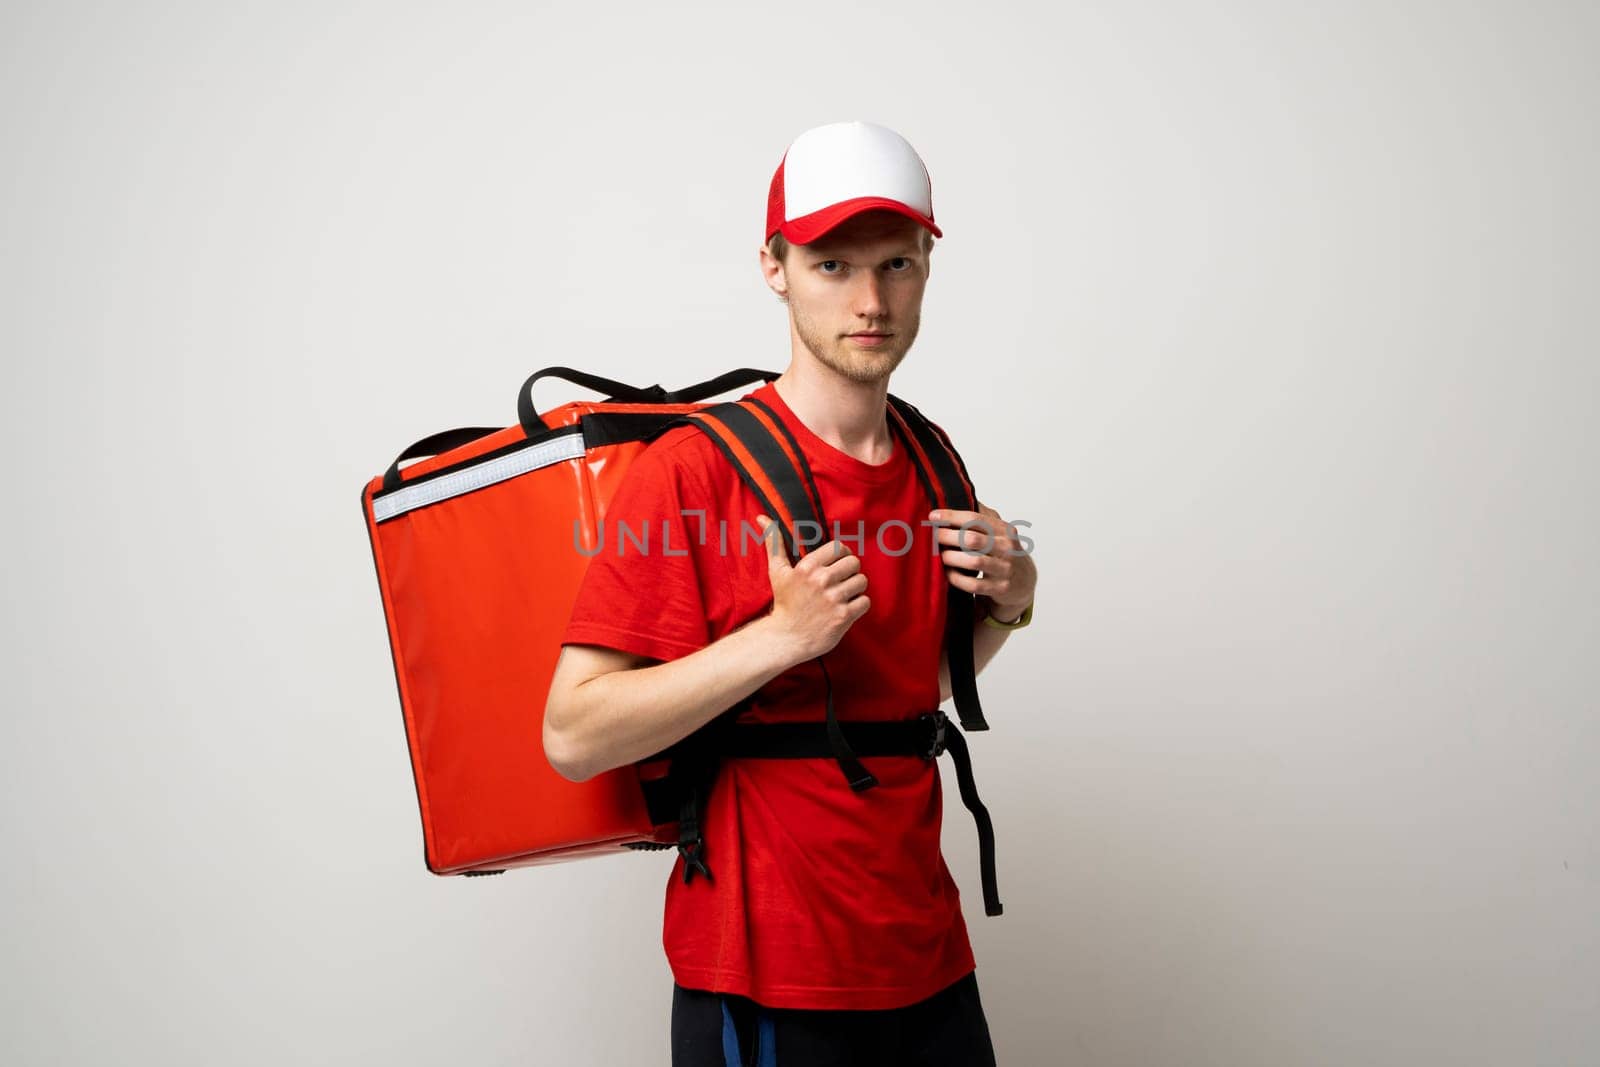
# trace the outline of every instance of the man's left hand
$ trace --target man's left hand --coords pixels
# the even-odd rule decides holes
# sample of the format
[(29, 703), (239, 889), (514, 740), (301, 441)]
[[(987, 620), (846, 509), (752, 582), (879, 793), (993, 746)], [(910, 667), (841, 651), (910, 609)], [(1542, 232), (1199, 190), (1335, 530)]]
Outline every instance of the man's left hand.
[[(929, 521), (938, 524), (933, 530), (950, 583), (960, 589), (988, 598), (993, 607), (992, 614), (1002, 621), (1014, 620), (1033, 602), (1037, 579), (1037, 572), (1030, 551), (1024, 548), (1015, 526), (1007, 522), (994, 509), (979, 503), (979, 512), (939, 508), (929, 513)], [(963, 570), (981, 572), (976, 576), (965, 574)]]

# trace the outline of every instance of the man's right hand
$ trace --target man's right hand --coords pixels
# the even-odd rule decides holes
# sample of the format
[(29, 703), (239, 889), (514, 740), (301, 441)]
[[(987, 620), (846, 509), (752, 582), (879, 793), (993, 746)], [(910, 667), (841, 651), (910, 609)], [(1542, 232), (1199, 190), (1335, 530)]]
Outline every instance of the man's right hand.
[(757, 517), (767, 549), (770, 580), (773, 594), (772, 623), (793, 642), (801, 663), (834, 649), (849, 628), (870, 610), (870, 600), (865, 594), (868, 579), (861, 572), (860, 558), (835, 539), (806, 553), (797, 564), (790, 564), (781, 534), (769, 517), (761, 514)]
[(675, 660), (654, 663), (642, 656), (578, 644), (564, 646), (554, 671), (544, 709), (543, 747), (553, 769), (573, 782), (656, 755), (719, 715), (785, 671), (829, 651), (870, 607), (859, 559), (836, 540), (813, 550), (792, 567), (770, 518), (761, 516), (773, 596), (772, 611)]

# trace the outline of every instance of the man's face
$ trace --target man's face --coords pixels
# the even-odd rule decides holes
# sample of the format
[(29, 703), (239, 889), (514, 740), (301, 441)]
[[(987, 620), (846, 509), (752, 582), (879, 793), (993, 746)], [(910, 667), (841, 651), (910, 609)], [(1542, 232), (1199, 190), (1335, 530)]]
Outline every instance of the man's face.
[(875, 210), (852, 217), (811, 244), (790, 246), (784, 265), (763, 254), (768, 284), (787, 299), (795, 334), (820, 362), (852, 381), (874, 384), (887, 378), (906, 356), (920, 327), (920, 309), (929, 267), (923, 228), (913, 220), (892, 212)]

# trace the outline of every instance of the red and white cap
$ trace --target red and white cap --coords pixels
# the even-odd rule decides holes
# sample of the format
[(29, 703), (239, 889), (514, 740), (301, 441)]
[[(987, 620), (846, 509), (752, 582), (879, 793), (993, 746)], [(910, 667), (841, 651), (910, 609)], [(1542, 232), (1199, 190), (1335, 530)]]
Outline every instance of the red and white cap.
[(916, 220), (939, 238), (943, 234), (932, 218), (931, 182), (924, 164), (910, 144), (895, 131), (867, 122), (854, 121), (823, 125), (802, 133), (788, 148), (773, 177), (770, 188), (764, 242), (780, 231), (791, 244), (807, 245), (855, 214), (872, 209), (889, 209)]

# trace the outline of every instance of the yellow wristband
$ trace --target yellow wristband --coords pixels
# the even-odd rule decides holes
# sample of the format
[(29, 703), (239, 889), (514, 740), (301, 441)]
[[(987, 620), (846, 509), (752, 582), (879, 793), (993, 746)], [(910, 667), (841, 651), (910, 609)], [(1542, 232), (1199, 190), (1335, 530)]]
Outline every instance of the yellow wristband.
[(1027, 626), (1031, 621), (1033, 610), (1033, 603), (1031, 603), (1024, 609), (1020, 617), (1010, 622), (1002, 622), (994, 618), (986, 604), (983, 621), (986, 625), (1003, 630), (1015, 630)]

